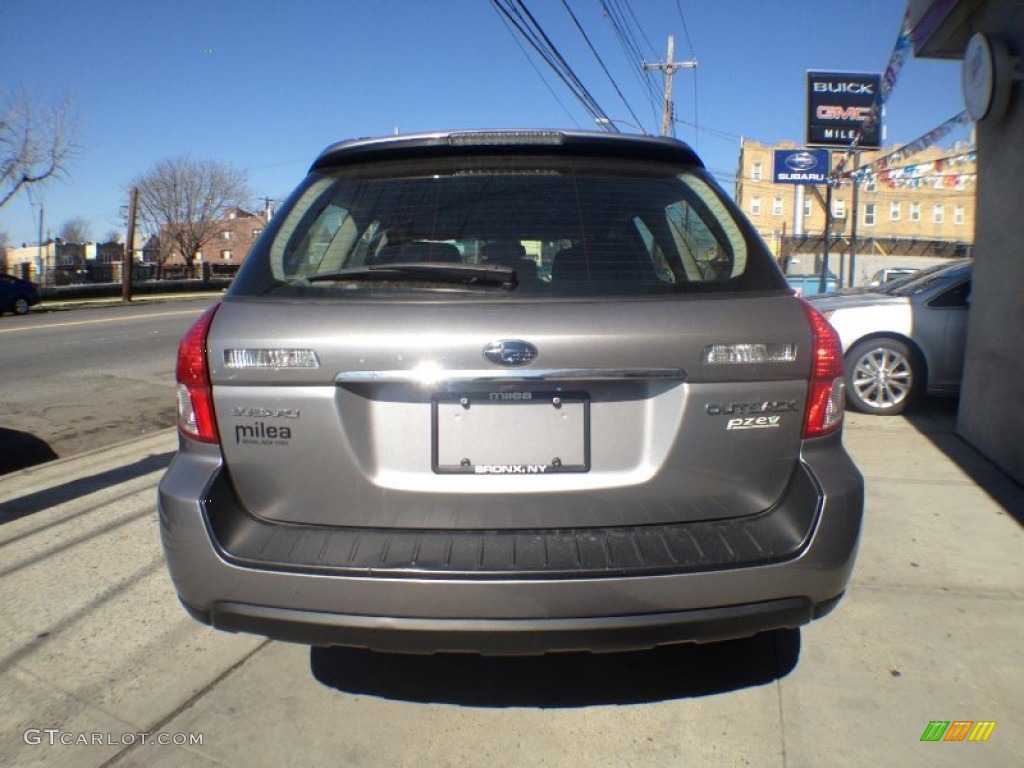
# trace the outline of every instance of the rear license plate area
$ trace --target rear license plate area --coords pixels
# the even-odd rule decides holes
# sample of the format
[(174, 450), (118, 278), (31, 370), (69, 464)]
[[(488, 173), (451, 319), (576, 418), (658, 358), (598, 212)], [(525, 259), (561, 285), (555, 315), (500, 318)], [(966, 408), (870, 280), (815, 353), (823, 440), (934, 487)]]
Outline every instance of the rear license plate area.
[(539, 475), (572, 472), (588, 472), (590, 467), (589, 397), (583, 392), (462, 392), (437, 394), (432, 400), (432, 469), (437, 474), (504, 475)]

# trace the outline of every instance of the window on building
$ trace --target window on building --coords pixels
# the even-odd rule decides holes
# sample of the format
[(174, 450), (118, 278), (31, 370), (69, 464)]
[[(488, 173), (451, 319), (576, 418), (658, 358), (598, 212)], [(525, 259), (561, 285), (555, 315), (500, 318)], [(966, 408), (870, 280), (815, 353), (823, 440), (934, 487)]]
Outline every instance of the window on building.
[(228, 211), (227, 218), (231, 220), (237, 218), (237, 212), (234, 210)]
[(222, 250), (221, 255), (222, 261), (231, 261), (234, 253), (230, 250)]
[(963, 225), (965, 220), (965, 211), (964, 206), (957, 204), (954, 209), (954, 223), (957, 225)]
[(263, 230), (260, 228), (256, 229), (252, 229), (252, 236), (254, 239), (260, 236), (261, 235)]
[(229, 230), (225, 230), (220, 233), (221, 239), (226, 240), (233, 240), (233, 232)]
[(783, 198), (778, 196), (773, 199), (772, 214), (774, 216), (781, 216), (783, 213)]
[(844, 218), (846, 215), (845, 204), (845, 200), (839, 199), (833, 201), (833, 217)]
[(897, 201), (890, 201), (890, 221), (899, 221), (901, 217), (901, 202)]
[(864, 226), (874, 226), (876, 217), (876, 207), (875, 203), (865, 203), (863, 221)]
[(915, 202), (910, 204), (909, 214), (910, 220), (915, 222), (920, 221), (921, 215), (921, 210), (920, 203)]
[(943, 204), (935, 204), (933, 207), (933, 223), (938, 224), (943, 224), (944, 213)]
[(811, 200), (805, 197), (803, 207), (803, 215), (805, 218), (811, 216), (812, 209)]
[(865, 191), (868, 192), (873, 193), (877, 191), (877, 180), (873, 177), (866, 181), (864, 187)]
[(761, 181), (763, 177), (763, 169), (761, 163), (754, 163), (752, 167), (752, 180), (757, 181)]
[(751, 215), (761, 215), (761, 198), (756, 196), (751, 198)]

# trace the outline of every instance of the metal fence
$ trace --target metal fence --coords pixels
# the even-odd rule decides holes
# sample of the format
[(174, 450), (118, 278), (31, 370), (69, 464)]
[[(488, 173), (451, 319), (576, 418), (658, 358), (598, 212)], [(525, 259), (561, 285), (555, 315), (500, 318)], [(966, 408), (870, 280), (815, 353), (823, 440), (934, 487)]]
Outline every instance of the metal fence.
[[(18, 264), (14, 273), (41, 286), (66, 286), (123, 283), (123, 265), (119, 262), (86, 262), (81, 264), (62, 265), (38, 271), (29, 263)], [(154, 281), (207, 280), (218, 278), (234, 278), (240, 264), (222, 264), (200, 263), (192, 265), (160, 265), (145, 262), (133, 264), (132, 284)]]

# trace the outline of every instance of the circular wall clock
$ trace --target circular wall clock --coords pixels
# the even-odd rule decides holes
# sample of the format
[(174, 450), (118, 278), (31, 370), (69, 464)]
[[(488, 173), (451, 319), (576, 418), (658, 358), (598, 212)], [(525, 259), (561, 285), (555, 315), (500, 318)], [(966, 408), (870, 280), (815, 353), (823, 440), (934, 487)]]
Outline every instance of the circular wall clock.
[(971, 118), (977, 121), (993, 118), (998, 119), (1006, 111), (1013, 79), (1013, 61), (1004, 42), (979, 32), (971, 37), (965, 50), (962, 72), (962, 87), (966, 108)]

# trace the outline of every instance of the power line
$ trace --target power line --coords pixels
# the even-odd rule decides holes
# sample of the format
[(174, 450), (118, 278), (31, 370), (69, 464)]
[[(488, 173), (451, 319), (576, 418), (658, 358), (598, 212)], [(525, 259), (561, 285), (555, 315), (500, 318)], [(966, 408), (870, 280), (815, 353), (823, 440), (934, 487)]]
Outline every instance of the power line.
[(723, 140), (734, 141), (744, 138), (743, 136), (722, 130), (699, 125), (696, 123), (676, 118), (675, 121), (676, 123), (688, 126), (699, 132), (707, 134)]
[(676, 6), (680, 19), (683, 28), (684, 34), (691, 57), (696, 57), (696, 53), (693, 47), (692, 43), (682, 8), (681, 0), (676, 0)]
[[(644, 31), (631, 7), (629, 0), (621, 0), (626, 9), (627, 14), (621, 12), (624, 19), (628, 13), (628, 18), (632, 20), (631, 28), (635, 28), (643, 38), (647, 45), (649, 50), (652, 54), (657, 55), (657, 51)], [(620, 0), (610, 0), (617, 6)], [(626, 25), (629, 26), (628, 20)]]
[(521, 51), (529, 64), (534, 71), (555, 100), (574, 124), (579, 127), (579, 123), (571, 112), (559, 97), (554, 89), (529, 55), (516, 32), (512, 27), (504, 14), (499, 13), (499, 17), (510, 33), (517, 46)]
[[(534, 49), (570, 90), (588, 113), (595, 119), (608, 119), (607, 115), (564, 58), (525, 5), (524, 0), (491, 0), (492, 7), (500, 14), (504, 16), (519, 33)], [(610, 122), (613, 130), (617, 130)]]
[(301, 163), (309, 164), (310, 160), (308, 156), (307, 157), (273, 163), (256, 167), (245, 169), (248, 171), (256, 171)]
[(569, 6), (566, 0), (562, 0), (563, 6), (567, 12), (589, 48), (597, 60), (601, 68), (606, 75), (628, 111), (636, 123), (640, 124), (640, 119), (636, 114), (606, 66), (602, 58), (592, 43), (586, 32), (580, 24), (578, 19)]
[[(612, 28), (628, 62), (630, 71), (637, 77), (641, 86), (644, 90), (651, 109), (652, 118), (656, 122), (658, 118), (659, 104), (661, 95), (655, 81), (654, 75), (643, 70), (644, 57), (633, 29), (616, 0), (600, 0), (602, 9)], [(642, 36), (643, 30), (639, 29)]]
[[(699, 103), (699, 73), (696, 69), (694, 72), (693, 91), (694, 109), (694, 127), (697, 132), (695, 139), (696, 149), (700, 152)], [(696, 59), (696, 52), (693, 46), (683, 10), (681, 0), (676, 0), (676, 6), (684, 34), (691, 58)]]
[[(604, 14), (612, 25), (628, 58), (640, 61), (644, 60), (644, 55), (640, 48), (640, 44), (634, 31), (633, 26), (616, 0), (599, 0)], [(644, 35), (641, 28), (641, 35)]]
[(527, 18), (557, 62), (568, 77), (559, 74), (567, 85), (571, 81), (585, 106), (589, 104), (589, 110), (594, 118), (607, 118), (608, 116), (575, 73), (556, 47), (530, 12), (522, 0), (515, 1)]

